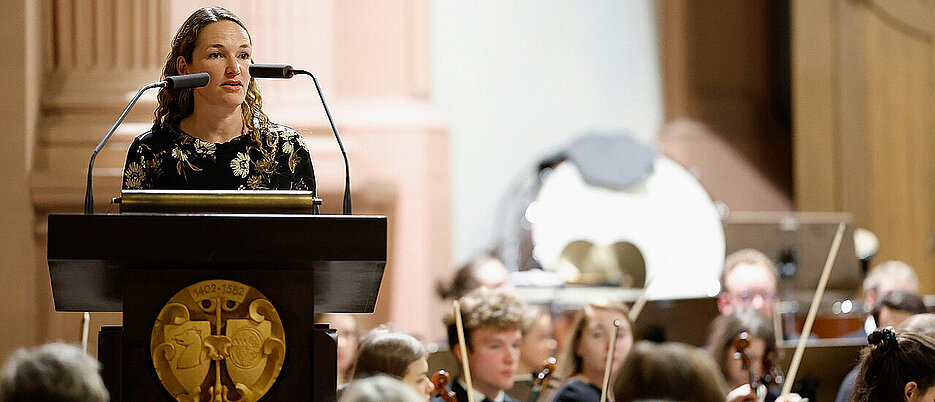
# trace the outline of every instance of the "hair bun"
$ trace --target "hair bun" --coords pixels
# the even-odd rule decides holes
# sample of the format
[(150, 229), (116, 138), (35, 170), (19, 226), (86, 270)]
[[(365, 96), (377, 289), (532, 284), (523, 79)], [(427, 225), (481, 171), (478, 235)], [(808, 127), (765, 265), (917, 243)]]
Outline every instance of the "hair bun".
[(876, 330), (868, 335), (867, 339), (869, 344), (875, 347), (886, 346), (893, 344), (897, 342), (895, 330), (892, 326), (888, 326), (881, 329)]

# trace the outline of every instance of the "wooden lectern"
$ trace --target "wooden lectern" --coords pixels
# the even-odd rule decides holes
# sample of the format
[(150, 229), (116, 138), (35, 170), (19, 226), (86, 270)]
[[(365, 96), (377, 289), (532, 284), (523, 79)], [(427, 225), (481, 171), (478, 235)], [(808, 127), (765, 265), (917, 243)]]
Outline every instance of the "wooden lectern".
[[(261, 292), (278, 313), (284, 335), (283, 362), (262, 400), (266, 401), (335, 400), (336, 367), (336, 344), (334, 330), (313, 326), (313, 314), (333, 312), (366, 313), (373, 312), (386, 261), (387, 223), (384, 216), (259, 215), (245, 214), (126, 214), (118, 215), (50, 215), (49, 221), (48, 259), (56, 311), (123, 312), (123, 327), (101, 329), (99, 356), (112, 400), (141, 401), (176, 399), (161, 383), (151, 346), (156, 322), (172, 297), (193, 284), (211, 280), (234, 281)], [(223, 361), (215, 360), (207, 376), (221, 383), (223, 370), (244, 362), (229, 358)], [(257, 356), (243, 353), (257, 350), (250, 342), (236, 339), (226, 347), (248, 360)], [(180, 359), (174, 369), (189, 370)], [(212, 335), (224, 335), (219, 323)], [(224, 324), (229, 333), (234, 324)], [(195, 353), (192, 362), (200, 361)]]

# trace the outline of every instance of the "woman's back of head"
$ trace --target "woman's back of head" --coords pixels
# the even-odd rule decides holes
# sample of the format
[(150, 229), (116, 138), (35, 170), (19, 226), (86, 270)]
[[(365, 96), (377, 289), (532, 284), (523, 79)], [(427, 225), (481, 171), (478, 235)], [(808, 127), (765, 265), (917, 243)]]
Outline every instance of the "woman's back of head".
[(928, 336), (911, 332), (898, 333), (890, 327), (872, 332), (868, 337), (869, 346), (863, 350), (855, 389), (854, 400), (858, 402), (887, 401), (901, 402), (907, 399), (906, 393), (910, 388), (915, 392), (925, 393), (935, 385), (935, 342)]
[(726, 387), (717, 367), (708, 354), (690, 345), (679, 343), (654, 344), (646, 341), (641, 341), (635, 345), (621, 367), (613, 386), (613, 393), (617, 402), (644, 400), (663, 400), (676, 401), (721, 402), (725, 399)]

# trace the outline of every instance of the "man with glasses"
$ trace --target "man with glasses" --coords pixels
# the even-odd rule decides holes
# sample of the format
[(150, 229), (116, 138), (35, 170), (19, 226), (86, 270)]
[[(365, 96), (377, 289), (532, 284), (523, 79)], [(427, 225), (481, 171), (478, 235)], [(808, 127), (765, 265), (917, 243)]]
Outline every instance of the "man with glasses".
[(774, 302), (776, 297), (778, 272), (774, 263), (762, 253), (753, 249), (744, 249), (733, 253), (726, 257), (721, 277), (721, 292), (718, 298), (718, 309), (722, 315), (730, 314), (736, 306), (745, 305), (759, 310), (765, 317), (772, 319), (774, 312)]

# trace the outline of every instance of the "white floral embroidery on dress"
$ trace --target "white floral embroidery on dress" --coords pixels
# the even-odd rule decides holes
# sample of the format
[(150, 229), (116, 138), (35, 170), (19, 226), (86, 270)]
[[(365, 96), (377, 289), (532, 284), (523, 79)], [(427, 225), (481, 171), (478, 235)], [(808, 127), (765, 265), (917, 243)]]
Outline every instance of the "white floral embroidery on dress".
[(283, 153), (288, 154), (292, 154), (294, 150), (293, 144), (289, 141), (285, 141), (282, 147)]
[(194, 147), (196, 151), (201, 154), (209, 154), (207, 155), (213, 154), (216, 150), (216, 145), (213, 143), (206, 142), (196, 138), (194, 141)]
[(234, 175), (245, 179), (248, 175), (250, 170), (250, 158), (246, 153), (238, 152), (235, 158), (230, 162), (230, 166), (233, 171)]
[(172, 157), (176, 159), (179, 159), (183, 161), (187, 161), (187, 159), (188, 155), (184, 152), (183, 152), (177, 147), (172, 149)]

